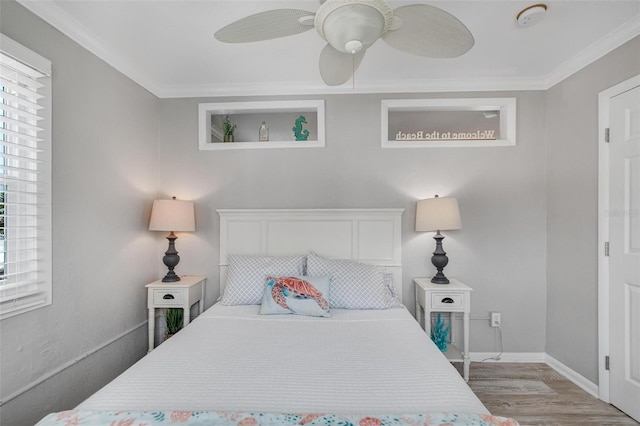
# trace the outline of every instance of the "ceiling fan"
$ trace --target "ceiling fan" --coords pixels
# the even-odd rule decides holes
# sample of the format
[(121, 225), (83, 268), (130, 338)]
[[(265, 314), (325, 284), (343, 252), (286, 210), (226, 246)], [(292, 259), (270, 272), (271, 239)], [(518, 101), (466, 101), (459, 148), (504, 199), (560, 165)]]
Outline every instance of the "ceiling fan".
[(435, 58), (453, 58), (466, 53), (474, 44), (473, 36), (466, 26), (454, 16), (439, 8), (425, 4), (413, 4), (391, 9), (384, 0), (323, 0), (316, 13), (299, 9), (275, 9), (251, 15), (226, 25), (215, 33), (215, 38), (225, 43), (242, 43), (268, 40), (302, 33), (314, 27), (327, 44), (320, 53), (319, 65), (321, 77), (328, 86), (341, 85), (350, 79), (360, 64), (367, 49), (381, 37), (391, 47), (416, 55)]

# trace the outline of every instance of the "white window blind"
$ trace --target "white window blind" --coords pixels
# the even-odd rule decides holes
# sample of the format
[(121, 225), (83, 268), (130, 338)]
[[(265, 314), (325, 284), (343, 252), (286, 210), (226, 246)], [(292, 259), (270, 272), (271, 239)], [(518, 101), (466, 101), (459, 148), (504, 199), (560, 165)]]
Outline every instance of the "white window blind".
[(49, 61), (0, 33), (0, 250), (0, 320), (27, 311), (51, 304), (51, 108), (51, 65)]

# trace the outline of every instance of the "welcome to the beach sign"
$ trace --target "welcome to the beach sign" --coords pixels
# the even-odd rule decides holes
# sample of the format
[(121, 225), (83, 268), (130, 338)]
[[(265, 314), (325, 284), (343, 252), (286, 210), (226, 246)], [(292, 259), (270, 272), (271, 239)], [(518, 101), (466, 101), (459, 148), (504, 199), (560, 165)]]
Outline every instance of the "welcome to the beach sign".
[(451, 132), (429, 131), (405, 132), (400, 131), (396, 134), (395, 139), (397, 141), (461, 141), (476, 140), (480, 141), (487, 140), (496, 140), (495, 130), (477, 130), (475, 131), (455, 131)]

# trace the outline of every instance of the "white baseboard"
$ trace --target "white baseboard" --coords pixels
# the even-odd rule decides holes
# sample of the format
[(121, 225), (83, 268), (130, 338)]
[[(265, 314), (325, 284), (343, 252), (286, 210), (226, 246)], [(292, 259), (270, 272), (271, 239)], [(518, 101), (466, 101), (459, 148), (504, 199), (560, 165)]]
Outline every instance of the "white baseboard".
[(599, 399), (599, 391), (598, 386), (564, 364), (547, 354), (545, 363), (591, 395)]
[(511, 353), (501, 353), (499, 361), (494, 358), (499, 354), (495, 352), (488, 353), (474, 352), (470, 352), (470, 358), (472, 362), (508, 362), (531, 363), (545, 363), (547, 357), (546, 353), (523, 353), (519, 352)]

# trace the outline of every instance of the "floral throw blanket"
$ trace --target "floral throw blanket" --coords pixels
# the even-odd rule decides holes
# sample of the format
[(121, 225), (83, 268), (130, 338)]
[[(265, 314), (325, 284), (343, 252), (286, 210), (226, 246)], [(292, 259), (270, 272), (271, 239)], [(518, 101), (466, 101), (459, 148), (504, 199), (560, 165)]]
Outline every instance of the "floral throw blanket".
[(519, 426), (516, 421), (509, 418), (480, 414), (452, 413), (436, 413), (401, 415), (368, 415), (302, 414), (285, 414), (195, 411), (130, 412), (107, 412), (71, 410), (48, 415), (35, 426), (146, 426), (159, 425), (218, 426), (279, 426), (296, 425), (323, 426), (327, 425), (338, 426), (509, 426)]

